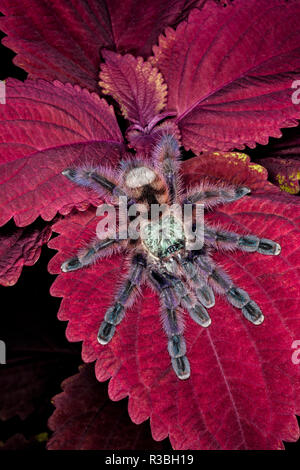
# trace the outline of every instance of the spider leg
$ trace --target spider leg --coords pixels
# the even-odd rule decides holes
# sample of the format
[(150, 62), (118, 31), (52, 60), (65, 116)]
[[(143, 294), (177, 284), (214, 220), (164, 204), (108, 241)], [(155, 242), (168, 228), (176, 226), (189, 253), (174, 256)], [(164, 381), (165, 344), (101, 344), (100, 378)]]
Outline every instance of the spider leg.
[(181, 279), (173, 274), (166, 272), (162, 274), (152, 270), (151, 276), (151, 280), (162, 297), (165, 304), (170, 308), (180, 305), (185, 308), (193, 320), (202, 327), (208, 327), (211, 323), (210, 317), (206, 309), (202, 303), (200, 304), (194, 300), (193, 296), (191, 297), (190, 292), (185, 286)]
[[(190, 295), (189, 291), (185, 287), (184, 283), (178, 278), (174, 278), (173, 281), (174, 288), (177, 295), (180, 299), (180, 303), (182, 307), (186, 309), (190, 316), (195, 322), (201, 326), (206, 328), (211, 324), (211, 320), (209, 315), (207, 311), (202, 302), (200, 303), (196, 302)], [(209, 290), (211, 288), (208, 286)]]
[(221, 185), (223, 186), (215, 185), (210, 183), (204, 182), (197, 189), (193, 188), (193, 192), (187, 195), (182, 204), (203, 204), (205, 208), (210, 208), (215, 206), (219, 204), (229, 203), (237, 200), (250, 193), (251, 191), (249, 188), (241, 186), (239, 187), (235, 187), (227, 185)]
[(126, 193), (119, 187), (117, 183), (117, 179), (112, 172), (107, 172), (109, 171), (104, 169), (93, 167), (89, 167), (85, 166), (81, 167), (74, 167), (68, 168), (62, 171), (63, 175), (76, 184), (94, 189), (101, 197), (108, 193), (114, 196), (126, 196)]
[(173, 203), (177, 200), (178, 186), (178, 162), (180, 157), (180, 153), (178, 143), (176, 139), (173, 135), (169, 134), (164, 134), (159, 141), (155, 147), (153, 152), (153, 156), (159, 168), (163, 175), (167, 185), (169, 193), (169, 202)]
[(124, 318), (126, 309), (134, 294), (137, 293), (137, 289), (140, 284), (142, 277), (142, 273), (146, 266), (146, 259), (142, 254), (138, 253), (132, 258), (130, 271), (127, 279), (122, 286), (118, 293), (112, 306), (108, 308), (99, 329), (97, 338), (100, 344), (105, 345), (111, 340), (115, 332), (117, 326), (122, 320)]
[(186, 344), (183, 336), (184, 326), (180, 313), (178, 312), (178, 308), (180, 301), (177, 296), (171, 279), (164, 274), (154, 269), (150, 269), (149, 278), (152, 284), (159, 294), (163, 304), (162, 316), (164, 329), (168, 339), (168, 351), (171, 358), (172, 366), (178, 378), (182, 380), (188, 379), (190, 376), (190, 367), (189, 362), (186, 356)]
[(258, 305), (251, 299), (246, 291), (236, 286), (228, 275), (213, 262), (209, 256), (203, 255), (194, 256), (194, 262), (196, 262), (203, 276), (216, 292), (225, 295), (230, 304), (241, 310), (246, 319), (256, 325), (262, 324), (264, 317)]
[(205, 242), (210, 245), (217, 248), (222, 248), (226, 250), (237, 249), (248, 252), (257, 252), (261, 254), (268, 255), (279, 255), (281, 251), (281, 248), (279, 244), (271, 240), (263, 238), (259, 238), (254, 235), (242, 235), (232, 232), (216, 228), (205, 226), (204, 232)]
[(195, 293), (197, 298), (201, 304), (207, 308), (212, 308), (215, 304), (215, 299), (214, 294), (212, 289), (203, 279), (199, 274), (199, 272), (196, 266), (192, 261), (192, 260), (187, 257), (183, 258), (181, 255), (177, 255), (178, 260), (180, 265), (182, 266), (188, 280), (191, 284)]
[(121, 242), (117, 239), (108, 239), (100, 240), (99, 238), (95, 238), (93, 241), (84, 248), (79, 251), (77, 255), (71, 258), (64, 262), (61, 266), (61, 270), (64, 272), (68, 272), (77, 270), (89, 265), (101, 257), (110, 255), (108, 250), (116, 246)]

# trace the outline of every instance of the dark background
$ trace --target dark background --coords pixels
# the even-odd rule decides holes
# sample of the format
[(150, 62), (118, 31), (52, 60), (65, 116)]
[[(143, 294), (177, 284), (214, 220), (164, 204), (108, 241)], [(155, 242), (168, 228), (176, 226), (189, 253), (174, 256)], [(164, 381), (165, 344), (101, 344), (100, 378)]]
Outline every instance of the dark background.
[[(61, 392), (60, 384), (66, 378), (77, 373), (81, 360), (80, 353), (81, 347), (80, 343), (70, 344), (65, 337), (66, 324), (57, 320), (57, 313), (61, 299), (50, 297), (49, 290), (55, 278), (47, 272), (47, 264), (55, 252), (44, 246), (39, 261), (32, 267), (24, 267), (20, 279), (16, 285), (11, 287), (0, 287), (1, 309), (0, 339), (6, 342), (7, 348), (7, 365), (0, 365), (0, 448), (13, 450), (20, 449), (44, 450), (47, 437), (52, 434), (47, 427), (47, 421), (54, 409), (50, 399), (56, 394)], [(11, 62), (15, 54), (0, 44), (0, 81), (12, 76), (23, 81), (26, 77), (26, 73)], [(296, 443), (286, 443), (286, 449), (291, 452), (300, 452), (300, 441)], [(14, 229), (11, 221), (3, 230)], [(38, 224), (43, 225), (43, 221), (39, 219)], [(167, 442), (164, 449), (170, 448)], [(0, 33), (0, 40), (5, 35)]]

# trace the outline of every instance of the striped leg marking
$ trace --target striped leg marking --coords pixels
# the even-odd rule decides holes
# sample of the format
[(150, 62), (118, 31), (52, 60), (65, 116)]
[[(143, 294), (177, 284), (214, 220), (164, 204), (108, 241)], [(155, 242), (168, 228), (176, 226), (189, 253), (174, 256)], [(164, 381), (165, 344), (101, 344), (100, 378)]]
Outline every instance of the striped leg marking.
[(199, 256), (195, 258), (195, 260), (202, 271), (207, 280), (212, 286), (215, 291), (225, 295), (230, 304), (241, 310), (245, 318), (253, 324), (258, 325), (262, 323), (264, 319), (262, 312), (258, 305), (251, 299), (246, 291), (236, 286), (228, 275), (215, 265), (215, 263), (206, 256)]
[(112, 239), (99, 240), (97, 237), (93, 242), (83, 249), (78, 252), (77, 256), (71, 258), (64, 262), (61, 266), (61, 270), (64, 272), (68, 272), (77, 270), (89, 265), (96, 261), (100, 256), (104, 256), (106, 252), (100, 253), (107, 248), (111, 247), (113, 244), (118, 243), (118, 240)]
[(198, 192), (197, 190), (190, 194), (188, 196), (184, 201), (184, 203), (189, 204), (198, 204), (196, 203), (204, 204), (205, 207), (211, 207), (215, 206), (219, 204), (230, 203), (239, 199), (240, 199), (251, 192), (250, 188), (244, 187), (233, 187), (227, 186), (219, 187), (210, 183), (200, 186)]
[(191, 260), (187, 258), (182, 258), (180, 255), (178, 256), (180, 264), (183, 268), (188, 279), (191, 283), (195, 292), (197, 298), (202, 305), (207, 308), (212, 308), (215, 304), (215, 299), (214, 294), (212, 289), (205, 281), (200, 275), (196, 266)]
[(162, 301), (164, 306), (162, 313), (163, 323), (164, 329), (168, 338), (168, 351), (171, 358), (172, 367), (179, 379), (184, 380), (188, 379), (190, 376), (190, 367), (189, 362), (186, 356), (186, 344), (183, 336), (184, 326), (183, 322), (179, 313), (177, 310), (179, 303), (178, 297), (171, 278), (160, 273), (152, 269), (149, 276), (150, 280), (160, 295)]
[(88, 168), (74, 167), (72, 168), (68, 168), (62, 171), (62, 174), (66, 177), (71, 181), (81, 186), (89, 187), (95, 190), (102, 196), (105, 191), (115, 196), (126, 196), (125, 192), (114, 182), (110, 180), (103, 175), (95, 168)]
[(123, 320), (128, 302), (132, 296), (136, 292), (141, 280), (143, 271), (146, 266), (146, 259), (140, 254), (138, 254), (133, 257), (129, 276), (121, 288), (117, 296), (113, 305), (109, 307), (105, 314), (104, 319), (101, 324), (98, 333), (97, 339), (100, 344), (105, 345), (111, 340), (115, 332), (117, 325)]
[(281, 250), (280, 245), (272, 240), (267, 239), (263, 238), (259, 238), (254, 235), (240, 235), (236, 233), (217, 229), (206, 226), (204, 234), (206, 242), (212, 246), (219, 248), (228, 249), (238, 249), (242, 251), (249, 252), (257, 252), (261, 254), (267, 255), (271, 255), (276, 256), (280, 254)]

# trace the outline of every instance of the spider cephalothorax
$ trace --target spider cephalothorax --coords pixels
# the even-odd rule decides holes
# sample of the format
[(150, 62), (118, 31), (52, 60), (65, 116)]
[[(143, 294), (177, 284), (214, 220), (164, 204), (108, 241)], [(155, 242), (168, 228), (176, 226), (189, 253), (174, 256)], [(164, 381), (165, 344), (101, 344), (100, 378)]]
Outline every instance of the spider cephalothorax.
[[(193, 320), (203, 327), (208, 327), (211, 321), (208, 311), (215, 303), (214, 292), (224, 295), (231, 304), (240, 310), (247, 320), (257, 325), (263, 322), (264, 317), (259, 307), (244, 290), (236, 286), (230, 278), (212, 259), (212, 250), (217, 249), (238, 249), (248, 252), (257, 252), (267, 255), (278, 255), (281, 249), (279, 244), (267, 239), (260, 239), (254, 235), (241, 235), (204, 224), (202, 246), (191, 250), (182, 221), (169, 210), (172, 204), (188, 205), (194, 208), (200, 204), (210, 208), (221, 203), (228, 203), (236, 200), (251, 192), (247, 187), (235, 187), (223, 184), (210, 184), (205, 180), (187, 193), (180, 190), (179, 163), (179, 148), (176, 139), (171, 134), (165, 134), (160, 139), (153, 151), (152, 160), (147, 163), (136, 161), (123, 162), (117, 171), (108, 170), (103, 168), (82, 166), (67, 169), (62, 173), (75, 183), (95, 189), (105, 201), (115, 205), (119, 196), (127, 196), (128, 208), (135, 204), (143, 204), (147, 214), (142, 220), (140, 229), (144, 236), (134, 239), (129, 236), (124, 239), (117, 237), (96, 238), (85, 248), (81, 249), (77, 255), (63, 263), (62, 271), (67, 272), (88, 266), (101, 257), (109, 256), (114, 250), (124, 250), (130, 257), (130, 268), (126, 279), (117, 293), (111, 307), (106, 312), (98, 333), (98, 343), (105, 345), (112, 339), (117, 326), (123, 319), (127, 308), (133, 303), (140, 285), (147, 281), (155, 290), (161, 299), (161, 313), (164, 327), (168, 340), (168, 349), (174, 371), (179, 379), (187, 379), (190, 375), (190, 368), (186, 353), (186, 346), (183, 335), (183, 310), (187, 311)], [(151, 218), (151, 208), (157, 204), (162, 205), (163, 210), (155, 219)], [(191, 222), (192, 226), (197, 222), (194, 214)]]

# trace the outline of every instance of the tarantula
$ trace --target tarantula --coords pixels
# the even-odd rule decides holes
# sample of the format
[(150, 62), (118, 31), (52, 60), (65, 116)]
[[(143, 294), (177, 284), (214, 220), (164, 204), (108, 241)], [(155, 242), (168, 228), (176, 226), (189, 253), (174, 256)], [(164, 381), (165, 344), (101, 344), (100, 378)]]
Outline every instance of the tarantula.
[[(204, 246), (195, 250), (190, 250), (180, 221), (166, 211), (153, 223), (159, 225), (160, 237), (154, 237), (146, 225), (146, 236), (136, 240), (107, 237), (102, 239), (96, 238), (73, 257), (62, 264), (61, 268), (64, 273), (86, 267), (100, 258), (108, 256), (115, 250), (124, 250), (129, 254), (130, 266), (127, 277), (123, 282), (115, 297), (114, 302), (107, 310), (98, 332), (98, 342), (104, 346), (112, 339), (117, 326), (124, 318), (126, 309), (133, 304), (140, 285), (145, 282), (149, 282), (160, 298), (163, 327), (168, 339), (168, 350), (173, 368), (179, 379), (188, 379), (190, 375), (190, 366), (186, 354), (186, 345), (183, 335), (184, 326), (182, 315), (182, 308), (187, 311), (191, 318), (202, 327), (208, 327), (211, 322), (208, 312), (215, 304), (214, 292), (225, 295), (230, 304), (241, 310), (246, 319), (256, 325), (262, 324), (264, 317), (259, 307), (249, 296), (247, 292), (236, 286), (230, 278), (212, 259), (212, 249), (236, 249), (268, 255), (278, 255), (281, 250), (280, 245), (272, 240), (260, 239), (254, 235), (241, 235), (204, 224)], [(235, 187), (223, 184), (219, 185), (210, 183), (205, 180), (189, 192), (183, 193), (180, 189), (180, 150), (176, 139), (173, 135), (164, 134), (154, 148), (149, 162), (135, 160), (122, 162), (118, 171), (92, 166), (74, 166), (63, 171), (64, 175), (77, 184), (93, 188), (107, 202), (115, 204), (118, 197), (126, 195), (129, 207), (135, 203), (143, 203), (147, 209), (147, 218), (153, 204), (161, 204), (168, 208), (171, 204), (190, 205), (194, 208), (201, 203), (207, 208), (223, 203), (230, 203), (250, 193), (248, 187)], [(172, 228), (165, 236), (164, 225), (167, 216)]]

